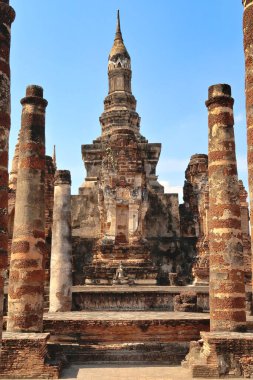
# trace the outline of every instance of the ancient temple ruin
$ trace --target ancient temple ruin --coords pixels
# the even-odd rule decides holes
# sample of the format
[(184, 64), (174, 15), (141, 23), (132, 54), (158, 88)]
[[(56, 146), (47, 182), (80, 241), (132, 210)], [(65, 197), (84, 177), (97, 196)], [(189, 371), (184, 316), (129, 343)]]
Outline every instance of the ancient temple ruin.
[(72, 197), (72, 233), (74, 240), (76, 254), (85, 250), (84, 269), (82, 274), (75, 268), (78, 273), (74, 277), (74, 283), (97, 283), (110, 284), (120, 261), (129, 277), (135, 280), (155, 280), (157, 276), (158, 266), (165, 263), (171, 266), (171, 272), (176, 266), (176, 257), (179, 253), (179, 244), (180, 232), (179, 227), (178, 194), (165, 194), (164, 189), (157, 180), (156, 167), (160, 156), (161, 144), (157, 143), (149, 143), (147, 139), (141, 135), (140, 124), (140, 118), (136, 110), (136, 100), (131, 91), (131, 59), (123, 41), (118, 13), (117, 27), (114, 42), (108, 58), (108, 74), (109, 90), (104, 102), (104, 111), (100, 117), (101, 135), (89, 145), (82, 145), (82, 156), (87, 174), (84, 182), (79, 189), (79, 194)]
[[(158, 180), (156, 169), (162, 147), (160, 143), (149, 142), (141, 133), (140, 117), (137, 111), (137, 103), (131, 89), (131, 59), (123, 40), (118, 12), (115, 38), (108, 59), (108, 93), (104, 101), (104, 111), (100, 117), (101, 133), (90, 145), (85, 142), (81, 149), (85, 177), (77, 195), (71, 195), (71, 173), (67, 170), (57, 170), (55, 151), (52, 158), (45, 153), (45, 116), (47, 104), (42, 86), (29, 85), (22, 100), (21, 126), (9, 175), (9, 187), (7, 174), (10, 88), (9, 50), (10, 46), (10, 27), (16, 15), (8, 0), (0, 0), (0, 47), (5, 59), (0, 62), (0, 120), (4, 143), (0, 147), (1, 168), (0, 211), (1, 290), (3, 294), (5, 276), (5, 303), (0, 294), (0, 309), (4, 311), (4, 332), (0, 334), (3, 342), (0, 369), (0, 378), (58, 378), (63, 367), (71, 363), (104, 362), (156, 362), (178, 365), (186, 358), (184, 364), (191, 368), (194, 377), (231, 376), (245, 376), (253, 373), (252, 294), (251, 242), (247, 193), (243, 184), (238, 178), (235, 148), (232, 90), (228, 84), (219, 84), (210, 86), (207, 99), (209, 144), (208, 154), (200, 153), (191, 155), (186, 171), (183, 192), (183, 203), (179, 205), (178, 194), (167, 194)], [(252, 172), (252, 132), (252, 80), (253, 0), (244, 0), (244, 39), (246, 62), (246, 84), (249, 166), (249, 178)], [(249, 187), (252, 212), (252, 186), (250, 178)]]

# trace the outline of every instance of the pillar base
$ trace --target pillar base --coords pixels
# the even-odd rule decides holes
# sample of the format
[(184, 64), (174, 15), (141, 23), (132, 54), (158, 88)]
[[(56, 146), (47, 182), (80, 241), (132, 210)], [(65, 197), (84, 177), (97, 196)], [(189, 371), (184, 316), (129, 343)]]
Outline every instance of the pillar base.
[(253, 333), (221, 332), (200, 332), (201, 340), (190, 343), (190, 351), (182, 365), (191, 369), (193, 378), (220, 378), (218, 377), (227, 378), (239, 377), (246, 378), (253, 377)]
[(23, 379), (27, 378), (42, 379), (58, 379), (60, 372), (60, 364), (50, 364), (48, 357), (47, 342), (50, 335), (49, 333), (18, 333), (4, 332), (2, 339), (2, 346), (0, 368), (0, 379)]

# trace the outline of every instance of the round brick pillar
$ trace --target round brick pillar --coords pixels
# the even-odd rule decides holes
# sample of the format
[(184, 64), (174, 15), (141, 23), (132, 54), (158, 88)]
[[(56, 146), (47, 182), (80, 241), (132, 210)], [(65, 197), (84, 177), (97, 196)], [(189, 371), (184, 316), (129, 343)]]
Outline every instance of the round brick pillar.
[(7, 0), (0, 0), (0, 83), (0, 153), (0, 344), (2, 339), (3, 309), (4, 285), (4, 278), (8, 263), (8, 167), (9, 145), (9, 136), (11, 120), (10, 113), (10, 55), (11, 33), (11, 25), (15, 18), (15, 12)]
[(210, 258), (210, 331), (242, 331), (246, 329), (245, 299), (245, 294), (241, 221), (239, 194), (239, 188), (235, 150), (233, 106), (234, 100), (231, 96), (231, 87), (226, 84), (220, 84), (209, 87), (209, 95), (206, 105), (208, 109), (209, 141), (208, 157), (209, 193), (209, 236)]
[(244, 47), (245, 59), (245, 83), (246, 105), (247, 127), (247, 138), (248, 172), (249, 199), (250, 203), (251, 236), (251, 252), (253, 248), (253, 0), (243, 0), (244, 9), (243, 22)]
[(22, 107), (23, 105), (20, 135), (20, 146), (15, 211), (12, 246), (11, 252), (8, 300), (8, 320), (7, 327), (8, 331), (19, 332), (40, 332), (43, 328), (43, 306), (44, 284), (44, 255), (46, 251), (45, 242), (45, 218), (44, 214), (45, 192), (45, 110), (48, 102), (43, 98), (43, 88), (33, 85), (27, 87), (26, 93), (26, 97), (21, 100)]

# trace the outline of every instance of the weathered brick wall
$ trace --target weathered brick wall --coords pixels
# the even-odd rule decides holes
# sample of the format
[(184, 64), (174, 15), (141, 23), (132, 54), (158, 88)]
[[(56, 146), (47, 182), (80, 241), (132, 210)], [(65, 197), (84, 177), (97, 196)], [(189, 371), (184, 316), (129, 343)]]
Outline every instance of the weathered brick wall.
[(251, 378), (253, 374), (249, 359), (252, 358), (253, 352), (253, 334), (249, 333), (208, 333), (202, 332), (201, 337), (203, 340), (202, 347), (200, 350), (200, 355), (198, 359), (199, 363), (192, 366), (192, 374), (194, 378), (207, 378), (224, 376), (235, 377), (246, 377), (245, 375)]
[(51, 365), (47, 363), (47, 341), (49, 337), (49, 334), (41, 334), (23, 333), (19, 334), (15, 333), (3, 333), (3, 345), (1, 353), (0, 374), (0, 378), (5, 379), (21, 379), (34, 378), (57, 379), (59, 376), (60, 365)]

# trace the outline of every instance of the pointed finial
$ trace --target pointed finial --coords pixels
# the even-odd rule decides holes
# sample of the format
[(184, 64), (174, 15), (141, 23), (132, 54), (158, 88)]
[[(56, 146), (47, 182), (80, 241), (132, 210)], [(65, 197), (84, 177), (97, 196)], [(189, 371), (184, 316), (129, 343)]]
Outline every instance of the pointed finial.
[(116, 31), (115, 40), (119, 39), (119, 40), (123, 41), (122, 36), (120, 22), (120, 12), (118, 9), (117, 14), (117, 24)]
[(56, 147), (54, 144), (53, 152), (53, 156), (52, 157), (53, 163), (55, 167), (55, 169), (57, 169), (56, 158)]
[[(124, 42), (122, 36), (120, 22), (120, 14), (118, 9), (117, 14), (117, 21), (116, 32), (113, 45), (109, 55), (109, 64), (111, 64), (110, 61), (113, 61), (114, 63), (118, 60), (119, 56), (123, 57), (129, 60), (129, 69), (131, 65), (130, 62), (130, 57), (124, 44)], [(115, 65), (112, 66), (115, 67)]]
[(117, 10), (117, 29), (121, 30), (120, 29), (120, 12), (121, 11)]

